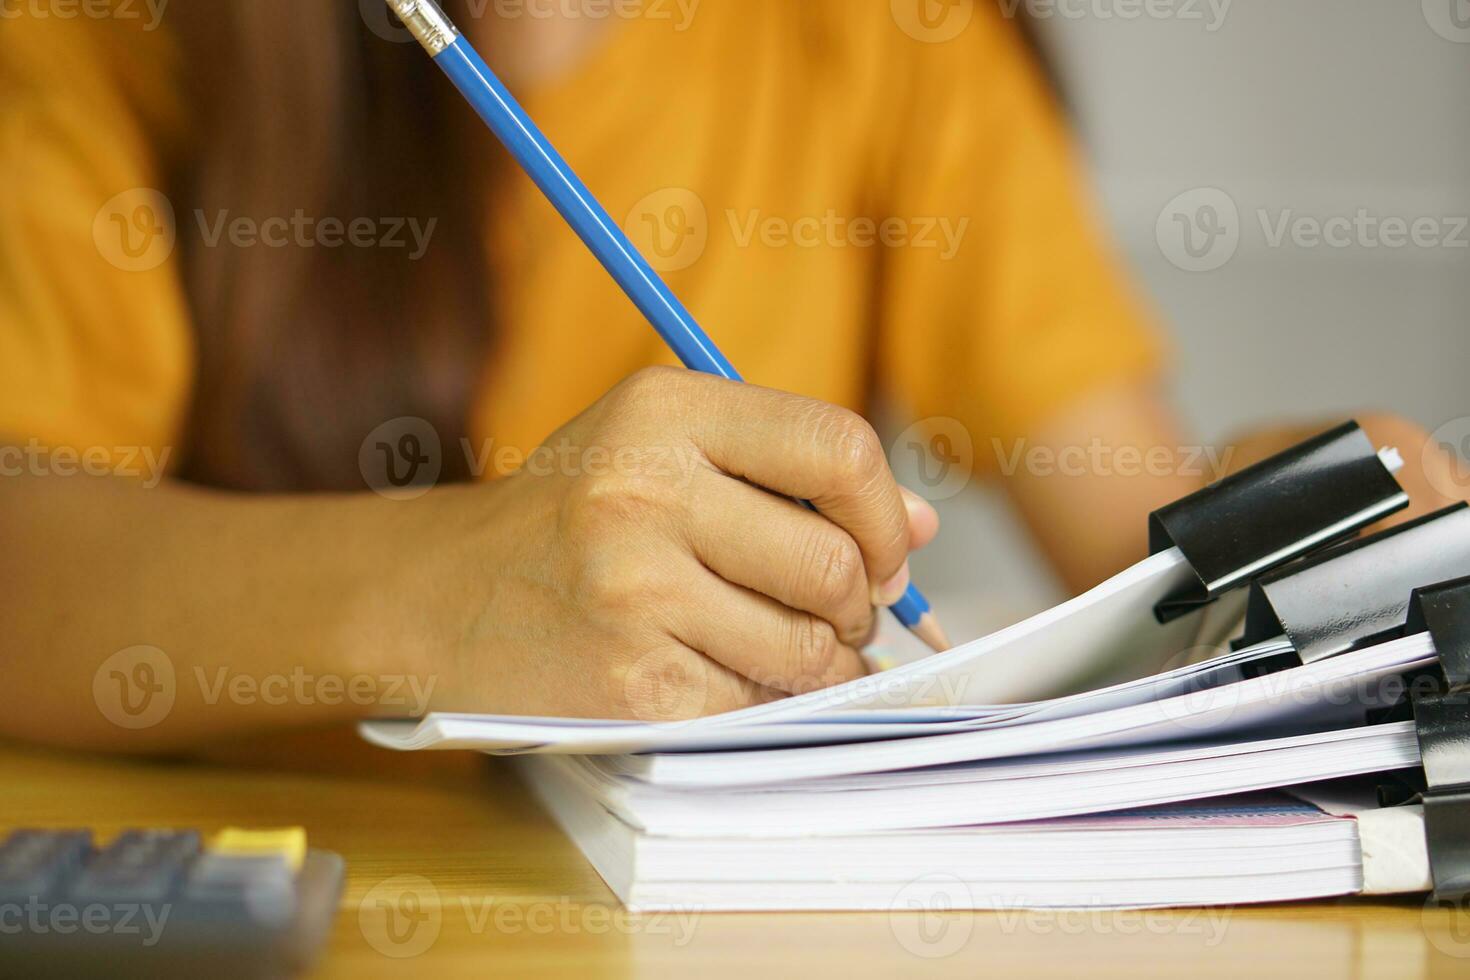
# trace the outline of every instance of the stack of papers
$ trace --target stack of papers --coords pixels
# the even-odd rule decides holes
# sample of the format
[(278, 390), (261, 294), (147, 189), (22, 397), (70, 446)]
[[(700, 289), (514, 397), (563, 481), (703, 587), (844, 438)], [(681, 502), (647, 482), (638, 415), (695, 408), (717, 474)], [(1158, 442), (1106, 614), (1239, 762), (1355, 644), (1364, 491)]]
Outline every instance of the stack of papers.
[[(1419, 750), (1412, 722), (1366, 725), (1369, 710), (1396, 702), (1404, 674), (1436, 663), (1428, 634), (1411, 635), (1302, 666), (1285, 638), (1058, 699), (987, 702), (988, 678), (1016, 675), (1016, 664), (1053, 662), (1081, 649), (1099, 658), (1164, 664), (1202, 643), (1200, 614), (1159, 626), (1152, 609), (1187, 582), (1192, 571), (1177, 551), (1164, 551), (1074, 600), (955, 650), (835, 688), (710, 718), (665, 724), (440, 714), (415, 722), (374, 722), (362, 727), (365, 738), (396, 750), (469, 749), (516, 756), (527, 781), (624, 902), (634, 908), (779, 909), (897, 908), (910, 901), (941, 902), (947, 907), (1212, 904), (1350, 894), (1364, 889), (1362, 821), (1267, 791), (1320, 781), (1417, 767)], [(1418, 883), (1418, 872), (1374, 877)]]

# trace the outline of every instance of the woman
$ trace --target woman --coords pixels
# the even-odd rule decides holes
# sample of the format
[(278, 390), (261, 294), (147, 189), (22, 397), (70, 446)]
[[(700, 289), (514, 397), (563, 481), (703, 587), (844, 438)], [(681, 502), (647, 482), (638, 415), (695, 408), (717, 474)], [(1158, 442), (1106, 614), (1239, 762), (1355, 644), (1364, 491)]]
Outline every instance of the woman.
[[(611, 7), (631, 16), (581, 16), (569, 5), (447, 5), (545, 128), (757, 388), (685, 374), (525, 179), (509, 168), (435, 69), (371, 4), (177, 3), (158, 22), (21, 16), (0, 30), (0, 187), (0, 439), (18, 458), (0, 513), (10, 666), (0, 731), (69, 745), (154, 750), (230, 734), (425, 709), (641, 718), (714, 712), (858, 677), (876, 613), (907, 585), (907, 556), (937, 533), (934, 510), (896, 485), (862, 409), (880, 391), (916, 415), (956, 418), (981, 445), (1177, 447), (1184, 441), (1156, 393), (1161, 346), (1086, 214), (1058, 115), (1015, 27), (987, 4), (950, 5), (943, 21), (895, 16), (900, 6), (844, 0), (735, 0)], [(1178, 468), (1170, 475), (1009, 476), (1004, 484), (1066, 582), (1082, 588), (1140, 556), (1145, 513), (1202, 482)], [(171, 693), (163, 715), (135, 725), (103, 706), (111, 682)], [(362, 697), (324, 697), (320, 679), (365, 680)], [(387, 697), (386, 677), (416, 680), (422, 703)], [(266, 697), (262, 678), (305, 677), (294, 696)], [(1376, 435), (1408, 445), (1423, 434), (1389, 420)], [(1299, 435), (1285, 432), (1251, 443), (1263, 451)]]

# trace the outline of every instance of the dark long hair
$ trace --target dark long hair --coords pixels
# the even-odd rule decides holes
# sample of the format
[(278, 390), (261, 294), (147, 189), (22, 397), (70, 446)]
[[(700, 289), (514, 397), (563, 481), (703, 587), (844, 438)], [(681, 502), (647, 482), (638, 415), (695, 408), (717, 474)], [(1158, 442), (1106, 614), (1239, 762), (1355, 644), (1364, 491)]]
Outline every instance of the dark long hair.
[[(400, 416), (424, 417), (448, 440), (460, 435), (485, 354), (489, 314), (484, 234), (486, 171), (497, 159), (473, 129), (457, 127), (432, 63), (414, 47), (386, 39), (369, 28), (356, 3), (285, 0), (194, 2), (178, 9), (183, 75), (192, 102), (191, 147), (171, 167), (186, 287), (198, 340), (198, 373), (186, 447), (185, 478), (214, 486), (254, 490), (361, 490), (357, 458), (362, 441), (378, 424)], [(200, 217), (212, 227), (221, 215), (261, 220), (298, 214), (312, 220), (394, 219), (436, 223), (425, 255), (411, 262), (406, 248), (235, 247), (201, 232)], [(462, 454), (445, 453), (451, 467)]]

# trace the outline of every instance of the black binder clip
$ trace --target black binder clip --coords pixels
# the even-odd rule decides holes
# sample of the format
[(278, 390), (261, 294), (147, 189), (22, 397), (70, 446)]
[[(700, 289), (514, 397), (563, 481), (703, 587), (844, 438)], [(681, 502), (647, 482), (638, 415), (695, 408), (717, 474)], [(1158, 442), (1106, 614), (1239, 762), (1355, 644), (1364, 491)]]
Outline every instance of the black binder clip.
[(1429, 632), (1438, 654), (1439, 667), (1430, 690), (1417, 685), (1411, 689), (1411, 703), (1422, 760), (1426, 788), (1422, 795), (1427, 849), (1437, 899), (1456, 901), (1470, 895), (1470, 577), (1415, 591), (1410, 602), (1406, 633)]
[(1341, 545), (1257, 579), (1250, 584), (1244, 635), (1235, 645), (1240, 649), (1285, 634), (1302, 663), (1312, 663), (1400, 633), (1409, 614), (1409, 597), (1414, 589), (1470, 575), (1470, 505), (1462, 503), (1360, 540)]
[(1186, 590), (1159, 603), (1154, 612), (1162, 624), (1213, 602), (1222, 594), (1276, 567), (1340, 540), (1408, 505), (1408, 498), (1368, 438), (1353, 421), (1278, 455), (1271, 457), (1150, 515), (1150, 549), (1154, 553), (1178, 546), (1199, 580)]

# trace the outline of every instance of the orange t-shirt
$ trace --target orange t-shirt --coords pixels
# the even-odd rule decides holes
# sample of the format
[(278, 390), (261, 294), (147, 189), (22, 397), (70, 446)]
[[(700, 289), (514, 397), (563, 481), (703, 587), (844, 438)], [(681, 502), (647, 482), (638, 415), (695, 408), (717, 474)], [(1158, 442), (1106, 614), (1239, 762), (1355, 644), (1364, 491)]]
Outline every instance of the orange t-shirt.
[[(1093, 388), (1140, 379), (1156, 370), (1160, 346), (1086, 208), (1061, 120), (1016, 31), (989, 2), (961, 0), (941, 23), (906, 16), (904, 3), (849, 0), (705, 0), (699, 4), (643, 4), (641, 16), (616, 22), (593, 54), (568, 77), (521, 94), (526, 107), (747, 379), (861, 410), (875, 386), (916, 417), (951, 416), (979, 443), (1020, 437)], [(193, 338), (176, 258), (153, 220), (162, 205), (139, 190), (161, 186), (159, 132), (187, 141), (168, 26), (149, 32), (120, 23), (23, 17), (0, 23), (0, 400), (0, 434), (54, 445), (170, 447), (180, 436), (193, 382)], [(518, 176), (500, 192), (488, 223), (497, 343), (467, 423), (473, 441), (527, 450), (641, 365), (674, 362), (657, 337), (526, 179)], [(192, 218), (178, 215), (178, 234), (193, 233)]]

